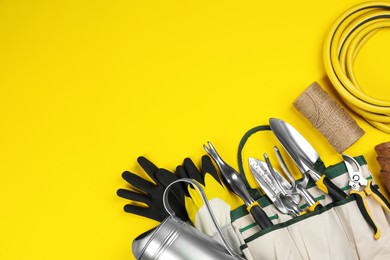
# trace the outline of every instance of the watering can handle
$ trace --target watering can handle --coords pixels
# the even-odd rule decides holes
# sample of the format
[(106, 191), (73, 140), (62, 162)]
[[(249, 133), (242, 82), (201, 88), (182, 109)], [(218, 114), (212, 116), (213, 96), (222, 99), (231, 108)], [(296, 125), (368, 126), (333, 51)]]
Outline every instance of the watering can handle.
[(174, 212), (169, 204), (168, 197), (168, 193), (171, 186), (176, 183), (180, 182), (184, 182), (192, 184), (200, 194), (202, 198), (203, 202), (204, 202), (212, 220), (212, 222), (215, 228), (225, 247), (229, 253), (230, 255), (239, 260), (245, 260), (245, 259), (233, 251), (227, 240), (221, 230), (217, 222), (214, 214), (206, 196), (200, 184), (195, 180), (187, 178), (181, 178), (169, 184), (165, 189), (163, 195), (163, 204), (165, 209), (172, 218), (175, 216), (175, 212)]

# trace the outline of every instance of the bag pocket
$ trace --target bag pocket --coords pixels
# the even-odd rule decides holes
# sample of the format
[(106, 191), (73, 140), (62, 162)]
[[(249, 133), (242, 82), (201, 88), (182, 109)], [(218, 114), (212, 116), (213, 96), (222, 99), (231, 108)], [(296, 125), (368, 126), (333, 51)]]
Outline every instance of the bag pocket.
[(346, 203), (342, 205), (336, 205), (334, 209), (342, 224), (345, 233), (350, 243), (353, 247), (360, 259), (373, 259), (380, 256), (380, 259), (390, 259), (390, 227), (385, 216), (389, 214), (383, 211), (381, 207), (372, 197), (365, 197), (367, 204), (370, 209), (372, 216), (381, 232), (381, 237), (376, 241), (373, 236), (373, 231), (364, 219), (357, 205), (356, 200), (351, 196)]
[(232, 223), (237, 235), (240, 239), (242, 244), (241, 249), (247, 259), (320, 259), (358, 259), (356, 252), (351, 246), (338, 217), (331, 205), (320, 210), (303, 215), (275, 225), (264, 230), (260, 230), (258, 226), (253, 224), (252, 218), (248, 215), (243, 216)]
[(247, 259), (260, 260), (266, 259), (285, 260), (303, 260), (302, 256), (297, 247), (287, 228), (283, 224), (279, 224), (272, 227), (254, 234), (244, 239), (241, 249)]
[(287, 226), (290, 234), (298, 248), (304, 260), (305, 259), (358, 259), (356, 252), (350, 244), (337, 215), (332, 206), (327, 207), (315, 212), (309, 213), (291, 221), (291, 225)]
[(246, 210), (245, 204), (231, 212), (232, 226), (241, 244), (240, 248), (247, 260), (266, 259), (279, 259), (298, 260), (302, 259), (299, 252), (284, 223), (292, 219), (290, 216), (281, 214), (269, 200), (265, 196), (257, 200), (275, 226), (262, 230), (260, 228), (254, 221), (251, 215)]
[[(371, 217), (375, 222), (381, 233), (380, 239), (376, 240), (374, 238), (374, 232), (363, 217), (361, 212), (359, 209), (354, 196), (350, 196), (349, 199), (334, 204), (334, 209), (340, 221), (344, 231), (351, 245), (360, 259), (371, 259), (380, 257), (382, 259), (390, 259), (390, 227), (389, 222), (390, 216), (372, 196), (368, 196), (364, 198), (371, 213)], [(339, 163), (326, 169), (325, 173), (333, 182), (344, 190), (349, 195), (351, 188), (349, 185), (349, 176), (344, 163)], [(372, 179), (372, 175), (363, 156), (354, 157), (357, 160), (361, 167), (363, 177), (367, 179)]]
[[(356, 204), (355, 198), (351, 196), (341, 202), (333, 203), (331, 198), (320, 191), (312, 180), (307, 185), (308, 190), (324, 207), (317, 211), (308, 213), (293, 219), (289, 216), (281, 214), (275, 207), (261, 205), (273, 222), (274, 226), (262, 231), (253, 221), (249, 215), (232, 218), (232, 225), (241, 242), (241, 248), (247, 259), (379, 259), (390, 259), (390, 234), (390, 215), (370, 196), (365, 198), (374, 220), (381, 232), (381, 237), (378, 241), (373, 238), (373, 232), (365, 220)], [(332, 166), (326, 167), (321, 160), (318, 160), (314, 168), (328, 177), (337, 186), (344, 190), (349, 196), (349, 176), (344, 161)], [(240, 171), (247, 186), (249, 187), (243, 170), (241, 150), (249, 136), (258, 130), (254, 129), (248, 132), (240, 143), (239, 160)], [(364, 157), (359, 156), (355, 158), (361, 166), (364, 178), (372, 178)], [(264, 126), (260, 130), (270, 130)]]

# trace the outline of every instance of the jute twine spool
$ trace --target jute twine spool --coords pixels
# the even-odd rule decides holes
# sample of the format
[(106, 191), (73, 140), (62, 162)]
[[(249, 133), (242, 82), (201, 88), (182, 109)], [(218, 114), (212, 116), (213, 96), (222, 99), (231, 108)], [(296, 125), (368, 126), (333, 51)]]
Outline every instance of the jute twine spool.
[(365, 134), (364, 130), (360, 128), (354, 119), (339, 105), (337, 101), (321, 88), (321, 87), (317, 82), (313, 82), (293, 103), (294, 107), (308, 119), (315, 128), (319, 130), (322, 134), (334, 148), (337, 152), (341, 153), (343, 152)]
[(389, 192), (390, 192), (390, 142), (387, 142), (379, 144), (378, 145), (374, 147), (377, 154), (377, 160), (381, 168), (381, 176), (384, 183)]

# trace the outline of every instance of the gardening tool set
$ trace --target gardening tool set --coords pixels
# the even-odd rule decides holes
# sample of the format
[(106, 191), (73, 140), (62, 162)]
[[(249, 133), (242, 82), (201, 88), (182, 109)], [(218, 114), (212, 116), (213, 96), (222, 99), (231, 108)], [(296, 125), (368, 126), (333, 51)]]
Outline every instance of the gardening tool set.
[[(248, 169), (258, 185), (252, 188), (248, 181), (248, 173), (237, 171), (223, 159), (211, 142), (207, 142), (203, 147), (207, 154), (202, 157), (199, 169), (194, 161), (188, 158), (172, 172), (158, 167), (144, 157), (139, 157), (138, 161), (149, 177), (143, 178), (136, 174), (125, 171), (122, 176), (131, 186), (127, 189), (119, 189), (117, 195), (130, 201), (123, 209), (127, 212), (162, 222), (158, 226), (133, 240), (133, 253), (136, 258), (144, 260), (155, 259), (368, 259), (380, 251), (382, 258), (390, 257), (390, 210), (390, 204), (374, 182), (363, 156), (352, 157), (342, 153), (342, 162), (327, 168), (312, 145), (292, 125), (280, 119), (271, 118), (268, 125), (260, 127), (258, 132), (270, 129), (289, 157), (284, 159), (277, 143), (273, 148), (278, 162), (272, 162), (268, 154), (264, 153), (261, 159), (252, 156), (248, 158)], [(377, 250), (362, 250), (362, 246), (373, 248)], [(299, 178), (294, 177), (293, 172), (299, 173)]]

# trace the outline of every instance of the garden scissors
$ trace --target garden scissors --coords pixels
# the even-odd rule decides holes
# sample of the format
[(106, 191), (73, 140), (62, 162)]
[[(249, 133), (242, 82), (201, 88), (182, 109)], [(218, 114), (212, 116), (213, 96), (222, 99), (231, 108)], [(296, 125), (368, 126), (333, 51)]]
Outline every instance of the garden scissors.
[(385, 210), (390, 214), (390, 203), (386, 199), (380, 192), (377, 186), (372, 184), (372, 179), (365, 179), (362, 174), (362, 170), (358, 162), (354, 158), (347, 155), (343, 154), (344, 162), (348, 171), (349, 175), (349, 185), (351, 186), (350, 195), (353, 195), (356, 199), (357, 204), (366, 222), (370, 225), (374, 232), (374, 237), (376, 240), (380, 238), (381, 234), (379, 229), (374, 221), (370, 210), (365, 200), (366, 197), (371, 195), (383, 208)]

